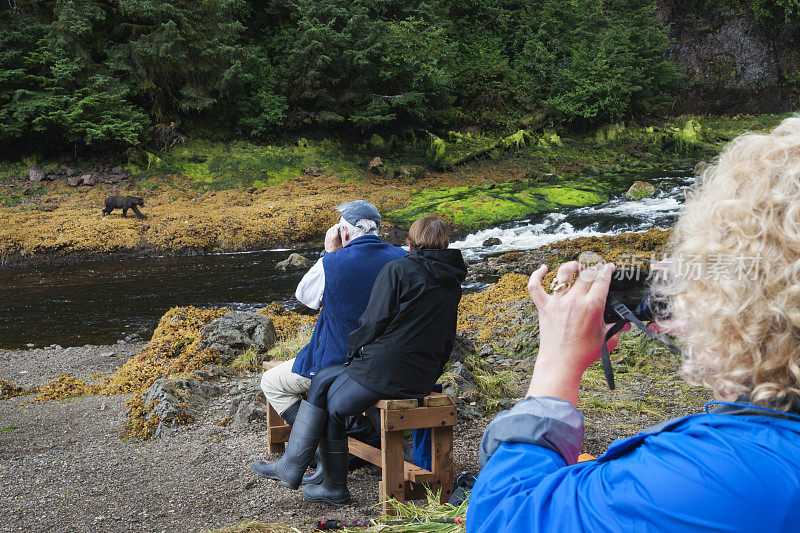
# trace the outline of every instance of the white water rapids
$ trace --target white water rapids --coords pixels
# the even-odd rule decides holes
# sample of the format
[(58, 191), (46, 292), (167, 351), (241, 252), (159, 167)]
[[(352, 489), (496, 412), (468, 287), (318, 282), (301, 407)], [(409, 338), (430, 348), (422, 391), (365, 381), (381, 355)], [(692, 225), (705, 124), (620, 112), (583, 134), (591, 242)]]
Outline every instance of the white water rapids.
[[(540, 215), (528, 219), (481, 230), (451, 244), (453, 248), (461, 249), (465, 259), (474, 260), (489, 254), (518, 250), (530, 250), (557, 241), (579, 237), (612, 235), (627, 232), (641, 232), (653, 228), (667, 228), (671, 227), (683, 203), (684, 189), (695, 182), (689, 171), (659, 179), (647, 179), (662, 190), (656, 197), (639, 200), (627, 200), (622, 195), (602, 204)], [(500, 239), (500, 244), (484, 246), (484, 242), (492, 238)]]

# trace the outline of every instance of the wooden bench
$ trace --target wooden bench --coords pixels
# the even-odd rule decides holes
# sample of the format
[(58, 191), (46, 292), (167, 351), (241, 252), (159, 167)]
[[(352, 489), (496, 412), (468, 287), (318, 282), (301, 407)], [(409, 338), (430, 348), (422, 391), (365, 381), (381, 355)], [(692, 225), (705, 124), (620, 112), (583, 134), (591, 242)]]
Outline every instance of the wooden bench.
[[(434, 393), (421, 399), (381, 400), (374, 405), (380, 412), (381, 450), (349, 437), (349, 453), (382, 468), (382, 478), (379, 484), (379, 497), (383, 504), (383, 511), (388, 514), (396, 514), (388, 498), (394, 498), (400, 502), (424, 497), (426, 485), (434, 492), (440, 491), (440, 501), (445, 504), (450, 498), (454, 489), (453, 474), (453, 429), (457, 420), (457, 411), (454, 397), (439, 393)], [(426, 470), (403, 460), (403, 432), (408, 429), (431, 429), (431, 470)], [(267, 427), (268, 453), (275, 453), (284, 450), (284, 443), (288, 441), (291, 429), (268, 402)]]

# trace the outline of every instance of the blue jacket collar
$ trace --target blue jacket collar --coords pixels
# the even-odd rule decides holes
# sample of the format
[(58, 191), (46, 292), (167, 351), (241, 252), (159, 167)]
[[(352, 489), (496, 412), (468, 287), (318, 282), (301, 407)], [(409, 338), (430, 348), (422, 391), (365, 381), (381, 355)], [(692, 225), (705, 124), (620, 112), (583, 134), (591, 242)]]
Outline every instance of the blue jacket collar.
[(783, 419), (795, 421), (800, 421), (800, 415), (792, 412), (787, 412), (754, 405), (740, 400), (736, 402), (712, 401), (707, 403), (705, 407), (706, 413), (714, 414), (744, 415), (749, 416), (763, 416)]
[(354, 239), (348, 243), (347, 247), (355, 244), (372, 243), (379, 243), (383, 242), (379, 236), (375, 235), (364, 235)]

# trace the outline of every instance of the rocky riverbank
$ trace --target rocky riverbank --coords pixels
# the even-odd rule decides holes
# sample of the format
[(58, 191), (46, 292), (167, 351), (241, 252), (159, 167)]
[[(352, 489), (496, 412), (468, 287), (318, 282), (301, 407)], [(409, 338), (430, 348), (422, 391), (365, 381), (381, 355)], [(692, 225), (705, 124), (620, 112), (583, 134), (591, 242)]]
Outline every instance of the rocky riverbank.
[[(283, 147), (197, 142), (175, 147), (141, 166), (43, 164), (39, 167), (13, 166), (0, 173), (0, 266), (27, 265), (158, 255), (188, 255), (319, 244), (326, 228), (336, 221), (335, 205), (359, 197), (373, 202), (383, 212), (388, 240), (401, 242), (409, 225), (422, 214), (435, 213), (448, 220), (455, 235), (544, 212), (596, 204), (623, 193), (642, 173), (692, 167), (699, 161), (712, 159), (729, 139), (745, 131), (766, 131), (779, 122), (780, 115), (754, 117), (678, 117), (656, 126), (614, 124), (586, 133), (522, 130), (509, 137), (454, 133), (435, 142), (448, 164), (443, 171), (426, 159), (425, 144), (378, 148), (369, 143), (349, 148), (327, 141), (312, 144), (302, 138), (296, 146)], [(146, 219), (101, 213), (107, 194), (143, 197)]]
[[(296, 525), (306, 531), (320, 518), (362, 519), (375, 513), (378, 470), (368, 466), (354, 471), (349, 477), (354, 503), (336, 512), (304, 501), (297, 493), (257, 478), (249, 470), (250, 461), (265, 456), (264, 411), (255, 368), (263, 358), (290, 358), (307, 339), (307, 329), (290, 313), (266, 309), (282, 339), (265, 357), (252, 351), (221, 367), (222, 359), (205, 357), (212, 342), (202, 342), (204, 328), (224, 312), (202, 312), (185, 308), (169, 311), (149, 343), (0, 352), (0, 377), (26, 390), (38, 386), (42, 402), (31, 394), (0, 398), (0, 488), (6, 496), (0, 504), (0, 527), (3, 531), (52, 530), (120, 531), (200, 530), (249, 520)], [(494, 412), (510, 405), (524, 394), (538, 347), (538, 318), (525, 290), (527, 273), (543, 261), (552, 266), (588, 250), (611, 258), (625, 250), (647, 255), (663, 246), (668, 233), (654, 232), (556, 243), (545, 250), (493, 257), (471, 265), (471, 275), (480, 279), (500, 278), (484, 291), (465, 296), (460, 307), (459, 342), (451, 364), (442, 379), (449, 393), (459, 396), (459, 425), (456, 433), (455, 466), (457, 472), (478, 470), (477, 451), (482, 431)], [(584, 377), (580, 406), (586, 417), (584, 451), (598, 455), (616, 438), (629, 436), (665, 418), (700, 410), (709, 396), (704, 390), (683, 385), (678, 376), (679, 359), (641, 334), (629, 333), (612, 356), (617, 374), (617, 390), (607, 390), (600, 365), (593, 365)], [(147, 440), (128, 437), (139, 416), (134, 408), (147, 392), (154, 401), (144, 422), (166, 423)], [(189, 416), (160, 420), (172, 399)], [(158, 380), (165, 365), (170, 365), (169, 379)], [(89, 386), (70, 399), (79, 382)]]

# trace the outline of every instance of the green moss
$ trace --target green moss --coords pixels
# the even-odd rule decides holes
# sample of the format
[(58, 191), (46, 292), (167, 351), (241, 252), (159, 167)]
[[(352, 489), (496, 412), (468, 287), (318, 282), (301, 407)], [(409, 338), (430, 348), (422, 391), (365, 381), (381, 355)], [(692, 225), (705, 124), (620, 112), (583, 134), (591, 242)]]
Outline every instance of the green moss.
[(506, 150), (519, 150), (536, 139), (524, 130), (519, 130), (513, 134), (500, 138), (478, 135), (462, 134), (450, 131), (448, 135), (449, 143), (435, 135), (431, 134), (430, 144), (426, 154), (428, 163), (435, 168), (442, 170), (447, 170), (473, 160), (488, 156), (494, 159), (500, 157)]
[(540, 212), (546, 212), (568, 207), (574, 207), (597, 204), (609, 199), (609, 192), (594, 179), (569, 180), (554, 179), (547, 183), (539, 183), (527, 186), (522, 183), (489, 183), (481, 185), (456, 187), (448, 189), (426, 189), (415, 192), (407, 206), (387, 213), (386, 217), (402, 226), (408, 226), (415, 220), (426, 213), (436, 213), (448, 219), (457, 227), (469, 230), (490, 224), (519, 219)]
[(373, 134), (370, 138), (368, 143), (369, 147), (373, 150), (381, 153), (385, 151), (387, 147), (386, 141), (378, 134)]
[[(21, 185), (16, 186), (8, 187), (0, 190), (0, 206), (13, 207), (30, 200), (34, 200), (45, 193), (45, 187), (40, 184), (28, 189)], [(38, 206), (34, 204), (30, 204), (25, 208), (30, 209), (34, 209)]]
[(333, 141), (312, 142), (302, 138), (296, 144), (284, 146), (258, 145), (246, 142), (220, 143), (198, 140), (178, 146), (159, 156), (148, 154), (146, 175), (152, 176), (174, 173), (182, 174), (196, 182), (213, 189), (227, 189), (239, 186), (250, 187), (261, 187), (269, 185), (277, 185), (302, 174), (303, 169), (313, 166), (323, 169), (334, 166), (339, 171), (357, 170), (355, 166), (344, 152), (339, 142)]

